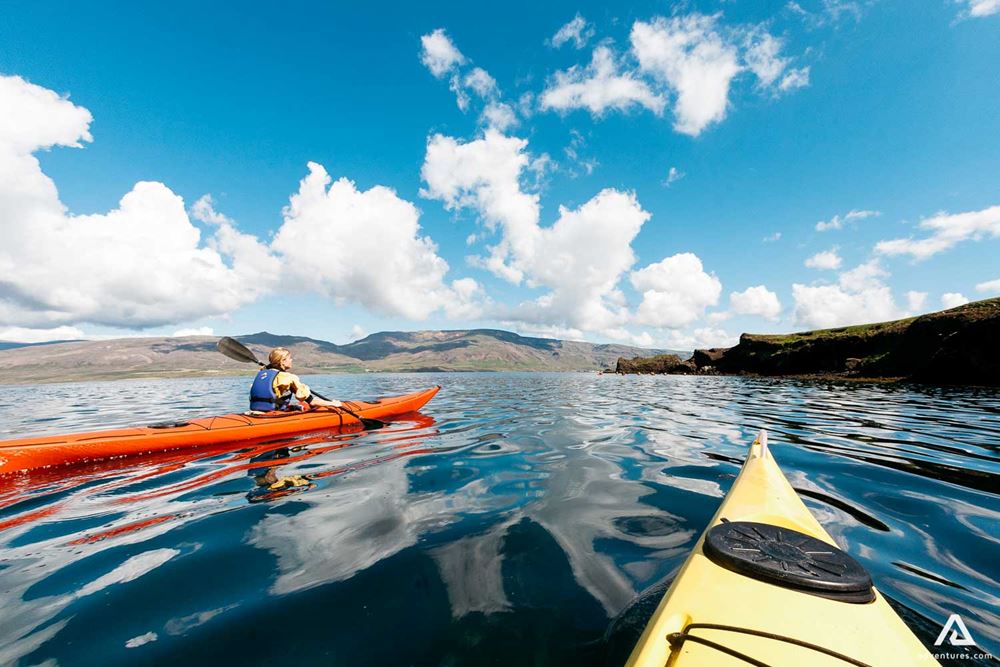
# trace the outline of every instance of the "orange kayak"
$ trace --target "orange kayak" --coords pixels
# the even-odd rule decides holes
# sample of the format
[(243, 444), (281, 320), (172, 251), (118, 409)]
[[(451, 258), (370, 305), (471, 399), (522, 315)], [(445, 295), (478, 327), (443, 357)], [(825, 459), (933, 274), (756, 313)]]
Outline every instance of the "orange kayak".
[[(174, 450), (218, 445), (262, 438), (286, 436), (359, 425), (359, 419), (336, 408), (317, 408), (306, 412), (272, 412), (252, 415), (236, 413), (181, 422), (120, 429), (0, 441), (0, 475), (35, 469)], [(440, 385), (415, 393), (379, 399), (373, 402), (344, 401), (345, 406), (360, 417), (368, 419), (384, 419), (419, 410), (439, 391)]]

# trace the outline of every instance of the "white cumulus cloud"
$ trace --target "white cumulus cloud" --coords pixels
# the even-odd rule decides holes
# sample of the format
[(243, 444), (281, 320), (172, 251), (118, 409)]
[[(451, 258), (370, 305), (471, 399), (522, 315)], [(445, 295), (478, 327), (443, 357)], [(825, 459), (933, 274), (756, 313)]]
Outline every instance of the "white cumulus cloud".
[(421, 50), (420, 57), (421, 61), (435, 77), (442, 78), (454, 68), (465, 63), (465, 58), (441, 27), (421, 37)]
[(949, 249), (966, 240), (977, 240), (1000, 237), (1000, 204), (979, 211), (951, 214), (943, 212), (921, 221), (918, 227), (929, 232), (929, 235), (919, 239), (905, 238), (881, 241), (876, 244), (875, 249), (877, 253), (888, 255), (909, 255), (916, 260), (922, 260)]
[(906, 314), (896, 304), (890, 289), (883, 281), (889, 275), (875, 259), (841, 274), (837, 284), (821, 285), (793, 284), (794, 314), (796, 323), (812, 328), (828, 328), (896, 319)]
[(0, 341), (26, 343), (35, 343), (62, 340), (77, 340), (85, 338), (84, 332), (76, 327), (68, 326), (59, 326), (61, 327), (46, 328), (4, 327), (0, 328)]
[(461, 320), (476, 319), (493, 306), (484, 289), (476, 280), (468, 277), (454, 280), (450, 284), (450, 290), (453, 295), (443, 306), (444, 312), (448, 318)]
[(93, 118), (88, 110), (72, 103), (51, 90), (30, 83), (18, 76), (0, 76), (0, 99), (4, 112), (0, 119), (0, 149), (6, 154), (5, 158), (9, 160), (9, 155), (29, 155), (39, 150), (56, 146), (82, 147), (82, 142), (92, 142), (89, 126)]
[(551, 46), (558, 48), (571, 41), (576, 49), (580, 49), (584, 47), (589, 40), (596, 34), (594, 30), (580, 14), (576, 14), (574, 18), (559, 29), (551, 39)]
[(944, 293), (941, 298), (941, 303), (944, 309), (948, 309), (958, 307), (967, 304), (970, 300), (961, 293), (949, 292), (951, 293)]
[(643, 297), (635, 315), (635, 321), (642, 324), (663, 328), (680, 328), (688, 326), (704, 316), (705, 309), (717, 303), (723, 287), (717, 277), (704, 271), (701, 260), (694, 253), (679, 253), (631, 273), (630, 280), (633, 286)]
[(682, 350), (690, 350), (707, 348), (730, 347), (735, 345), (738, 341), (738, 336), (730, 333), (722, 329), (710, 327), (699, 327), (690, 332), (675, 330), (669, 331), (666, 340), (666, 348)]
[(571, 138), (569, 143), (564, 149), (564, 153), (573, 166), (568, 169), (569, 176), (575, 178), (580, 175), (576, 168), (577, 165), (588, 175), (592, 174), (594, 170), (599, 164), (595, 158), (589, 157), (584, 157), (583, 153), (586, 149), (586, 140), (583, 134), (579, 130), (571, 129), (570, 134)]
[(794, 1), (788, 2), (785, 7), (788, 12), (801, 18), (811, 30), (838, 23), (845, 17), (853, 18), (856, 23), (861, 20), (863, 9), (861, 2), (850, 0), (823, 0), (821, 5), (811, 12), (806, 10), (798, 3)]
[(766, 32), (758, 34), (751, 33), (747, 38), (748, 46), (744, 57), (747, 66), (757, 78), (762, 86), (772, 86), (782, 75), (788, 66), (790, 59), (781, 55), (782, 40)]
[(655, 340), (652, 335), (645, 331), (643, 331), (637, 334), (623, 327), (605, 330), (601, 333), (610, 339), (631, 345), (642, 347), (650, 347), (655, 344)]
[[(810, 70), (809, 66), (791, 67), (795, 59), (783, 54), (784, 40), (769, 33), (763, 24), (724, 26), (720, 21), (721, 14), (709, 15), (690, 13), (669, 18), (657, 17), (647, 21), (635, 21), (630, 32), (630, 50), (624, 57), (617, 57), (606, 42), (594, 48), (591, 63), (585, 67), (578, 65), (555, 74), (540, 97), (540, 109), (562, 111), (585, 109), (597, 118), (609, 111), (626, 111), (641, 106), (660, 116), (668, 103), (672, 106), (675, 130), (696, 137), (709, 126), (724, 120), (730, 105), (732, 82), (745, 71), (756, 77), (758, 91), (766, 91), (771, 97), (809, 85)], [(586, 24), (580, 19), (563, 27), (566, 32)]]
[(451, 137), (438, 134), (429, 138), (421, 175), (427, 186), (421, 192), (422, 196), (443, 201), (447, 209), (456, 210), (469, 207), (477, 209), (489, 231), (502, 225), (504, 232), (502, 241), (492, 248), (491, 258), (485, 264), (491, 271), (507, 280), (518, 283), (523, 279), (523, 271), (505, 261), (510, 254), (530, 254), (539, 218), (538, 194), (522, 192), (521, 177), (533, 160), (526, 150), (527, 141), (488, 128), (480, 139), (462, 143)]
[(624, 295), (616, 288), (621, 276), (634, 264), (635, 258), (630, 245), (649, 215), (642, 208), (633, 194), (606, 188), (577, 209), (560, 208), (558, 220), (550, 227), (539, 229), (532, 254), (513, 258), (532, 282), (547, 287), (551, 291), (534, 301), (520, 306), (516, 311), (523, 320), (546, 321), (555, 316), (576, 327), (590, 331), (604, 331), (620, 326), (628, 318)]
[(772, 320), (777, 319), (781, 311), (781, 304), (776, 294), (768, 289), (763, 285), (759, 285), (748, 288), (742, 292), (731, 292), (730, 297), (730, 307), (733, 312), (743, 315), (757, 315)]
[(834, 270), (839, 268), (842, 263), (841, 257), (837, 254), (835, 249), (819, 252), (805, 260), (804, 264), (808, 268), (823, 270)]
[(202, 326), (204, 327), (184, 328), (176, 330), (172, 335), (174, 337), (199, 336), (213, 336), (214, 332), (213, 328), (208, 326)]
[(449, 89), (456, 95), (456, 104), (462, 112), (467, 112), (470, 104), (470, 96), (463, 86), (461, 77), (457, 74), (452, 74), (449, 80)]
[(630, 36), (633, 50), (642, 70), (649, 73), (667, 85), (676, 97), (674, 108), (676, 131), (696, 137), (709, 125), (722, 120), (727, 112), (730, 86), (733, 79), (741, 70), (736, 46), (724, 39), (717, 30), (715, 16), (692, 14), (687, 16), (655, 19), (651, 22), (635, 21)]
[(441, 28), (421, 38), (423, 47), (420, 59), (437, 78), (443, 79), (447, 76), (449, 90), (455, 94), (458, 107), (462, 112), (468, 112), (473, 104), (474, 96), (484, 103), (478, 120), (482, 126), (496, 129), (502, 132), (519, 124), (517, 113), (512, 105), (503, 102), (500, 88), (495, 78), (482, 67), (474, 67), (463, 72), (468, 61)]
[(888, 278), (889, 274), (877, 260), (871, 260), (840, 274), (839, 283), (846, 289), (857, 292), (880, 287), (884, 284), (883, 279)]
[(608, 46), (599, 46), (593, 50), (591, 63), (585, 67), (574, 66), (567, 70), (556, 72), (545, 91), (540, 96), (540, 107), (545, 110), (567, 111), (580, 108), (586, 109), (596, 117), (611, 109), (624, 111), (635, 105), (640, 105), (657, 114), (661, 114), (667, 101), (660, 95), (654, 92), (647, 83), (634, 73), (621, 66)]
[(496, 80), (485, 70), (479, 67), (474, 67), (464, 78), (464, 86), (473, 91), (482, 98), (487, 99), (494, 97), (498, 94), (498, 88)]
[(976, 291), (983, 293), (1000, 293), (1000, 279), (989, 281), (978, 283), (975, 287)]
[(527, 141), (489, 129), (480, 138), (466, 142), (438, 134), (429, 139), (422, 173), (426, 186), (420, 193), (428, 198), (441, 200), (448, 210), (474, 209), (488, 231), (499, 232), (499, 241), (477, 263), (505, 280), (547, 290), (539, 297), (509, 309), (503, 319), (561, 328), (585, 331), (604, 331), (620, 327), (628, 318), (624, 296), (616, 287), (622, 275), (635, 262), (631, 242), (650, 215), (643, 210), (633, 194), (610, 189), (603, 190), (575, 210), (560, 206), (558, 219), (549, 227), (540, 226), (541, 211), (538, 195), (524, 191), (522, 180), (539, 160), (527, 152)]
[(510, 105), (500, 102), (490, 102), (484, 108), (481, 114), (480, 121), (483, 126), (494, 129), (500, 132), (504, 132), (508, 129), (517, 126), (519, 122), (516, 114), (514, 110)]
[(820, 221), (816, 223), (815, 228), (819, 232), (841, 229), (846, 223), (880, 215), (878, 211), (854, 209), (850, 211), (842, 216), (836, 215), (828, 221)]
[(192, 205), (190, 211), (192, 217), (197, 220), (208, 224), (215, 225), (234, 224), (233, 220), (227, 216), (216, 211), (214, 200), (210, 194), (205, 194)]
[(1000, 0), (956, 0), (957, 4), (962, 4), (967, 6), (966, 10), (969, 16), (974, 17), (982, 17), (989, 16), (1000, 13)]
[(806, 66), (797, 68), (790, 68), (792, 59), (781, 54), (784, 41), (759, 28), (748, 32), (745, 42), (744, 60), (747, 67), (757, 78), (760, 87), (785, 92), (804, 87), (809, 84), (810, 67)]
[(665, 186), (670, 187), (674, 183), (680, 180), (685, 177), (685, 173), (680, 171), (677, 167), (671, 166), (668, 171), (667, 176), (663, 183)]
[[(334, 182), (319, 164), (309, 163), (309, 173), (283, 213), (285, 219), (270, 245), (238, 229), (232, 219), (217, 211), (210, 194), (197, 199), (188, 212), (182, 199), (161, 182), (138, 182), (108, 214), (72, 215), (59, 199), (55, 184), (43, 172), (33, 152), (54, 146), (78, 146), (90, 139), (91, 113), (48, 90), (15, 76), (0, 79), (0, 193), (0, 220), (4, 221), (4, 243), (0, 245), (0, 333), (27, 341), (82, 337), (80, 330), (69, 325), (87, 323), (141, 329), (226, 314), (274, 290), (279, 283), (328, 296), (338, 303), (353, 301), (380, 313), (421, 319), (438, 310), (451, 318), (474, 318), (489, 301), (477, 282), (469, 278), (445, 282), (448, 264), (438, 256), (432, 239), (420, 235), (416, 208), (382, 185), (361, 192), (347, 178)], [(176, 335), (210, 335), (210, 328), (180, 329)], [(487, 91), (487, 80), (471, 84)], [(193, 220), (209, 226), (205, 233)]]
[(529, 323), (513, 320), (501, 321), (501, 325), (515, 331), (521, 335), (535, 337), (550, 339), (557, 339), (575, 341), (584, 341), (586, 337), (584, 332), (578, 329), (545, 324)]
[(309, 162), (309, 172), (283, 212), (284, 222), (272, 241), (272, 248), (283, 257), (288, 278), (302, 289), (319, 292), (339, 303), (356, 302), (383, 314), (423, 319), (435, 311), (463, 303), (462, 296), (469, 293), (464, 284), (459, 292), (443, 282), (449, 266), (437, 253), (435, 244), (429, 237), (420, 236), (419, 213), (413, 204), (400, 198), (392, 189), (380, 185), (361, 192), (349, 179), (341, 178), (334, 182), (321, 165)]
[(90, 139), (91, 113), (48, 90), (17, 77), (0, 76), (0, 189), (0, 220), (4, 220), (4, 243), (0, 245), (0, 321), (12, 326), (48, 327), (85, 322), (139, 328), (227, 313), (254, 300), (277, 283), (278, 263), (256, 239), (238, 231), (228, 220), (221, 220), (207, 239), (189, 218), (182, 199), (160, 182), (138, 182), (120, 201), (117, 208), (105, 214), (73, 215), (59, 199), (55, 183), (43, 171), (33, 152), (54, 146), (79, 146)]
[(909, 291), (906, 293), (907, 303), (907, 309), (912, 313), (919, 313), (923, 311), (926, 305), (928, 294), (927, 292), (913, 291)]
[(799, 67), (788, 70), (782, 78), (778, 86), (781, 91), (789, 91), (808, 86), (810, 81), (810, 66)]

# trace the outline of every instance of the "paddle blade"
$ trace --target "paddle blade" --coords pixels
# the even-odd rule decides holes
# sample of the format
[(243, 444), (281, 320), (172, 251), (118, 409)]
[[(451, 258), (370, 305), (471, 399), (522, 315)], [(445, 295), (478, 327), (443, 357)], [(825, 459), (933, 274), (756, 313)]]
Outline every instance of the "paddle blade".
[(230, 337), (222, 337), (217, 344), (218, 351), (229, 358), (240, 362), (261, 364), (252, 351), (236, 340)]

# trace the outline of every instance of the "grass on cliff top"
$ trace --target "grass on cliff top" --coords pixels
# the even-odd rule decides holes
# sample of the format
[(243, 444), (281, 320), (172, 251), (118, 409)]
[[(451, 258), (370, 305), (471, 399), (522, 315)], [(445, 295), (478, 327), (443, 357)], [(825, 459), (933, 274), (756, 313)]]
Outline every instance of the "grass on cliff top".
[(970, 303), (954, 308), (929, 314), (892, 321), (827, 329), (814, 330), (787, 334), (745, 334), (755, 340), (768, 342), (778, 345), (783, 345), (811, 341), (849, 337), (865, 337), (890, 333), (902, 332), (916, 320), (922, 318), (954, 317), (969, 321), (976, 321), (988, 318), (1000, 318), (1000, 297)]
[(913, 317), (894, 321), (828, 329), (814, 330), (781, 335), (755, 334), (747, 334), (754, 339), (778, 344), (787, 344), (801, 341), (814, 340), (825, 338), (854, 337), (862, 337), (903, 330), (917, 318)]

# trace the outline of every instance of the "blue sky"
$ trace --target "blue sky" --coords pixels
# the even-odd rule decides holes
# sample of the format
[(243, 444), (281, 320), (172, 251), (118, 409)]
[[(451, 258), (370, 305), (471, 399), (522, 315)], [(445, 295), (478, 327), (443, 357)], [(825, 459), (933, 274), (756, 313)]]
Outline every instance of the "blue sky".
[(202, 330), (224, 335), (268, 329), (343, 342), (376, 330), (489, 326), (545, 335), (685, 348), (733, 343), (740, 332), (784, 331), (888, 319), (1000, 294), (1000, 2), (993, 0), (731, 2), (637, 3), (614, 9), (599, 3), (515, 3), (487, 10), (464, 3), (412, 6), (244, 5), (22, 3), (5, 5), (0, 40), (0, 222), (8, 242), (0, 252), (0, 338), (26, 340)]

